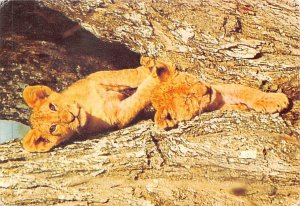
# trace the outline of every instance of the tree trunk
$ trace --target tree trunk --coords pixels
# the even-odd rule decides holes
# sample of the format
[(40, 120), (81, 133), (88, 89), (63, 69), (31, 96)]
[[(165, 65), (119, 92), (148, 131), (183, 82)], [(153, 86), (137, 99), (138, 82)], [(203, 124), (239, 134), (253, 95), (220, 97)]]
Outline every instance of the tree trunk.
[(286, 93), (293, 103), (289, 111), (281, 115), (277, 114), (270, 115), (253, 112), (229, 111), (217, 111), (203, 114), (190, 121), (180, 123), (179, 127), (168, 131), (159, 130), (150, 119), (144, 117), (127, 128), (92, 136), (79, 137), (47, 153), (38, 154), (25, 152), (18, 141), (0, 145), (0, 200), (6, 205), (275, 205), (299, 205), (300, 173), (300, 122), (299, 118), (300, 108), (299, 66), (300, 58), (300, 28), (299, 5), (292, 1), (267, 0), (263, 1), (220, 0), (210, 1), (183, 0), (165, 1), (113, 1), (99, 0), (95, 1), (46, 0), (42, 1), (10, 1), (0, 9), (1, 50), (0, 57), (1, 118), (28, 122), (29, 110), (22, 101), (21, 93), (26, 85), (45, 84), (61, 90), (83, 76), (98, 70), (110, 70), (137, 66), (140, 54), (165, 58), (177, 63), (182, 71), (187, 71), (210, 83), (238, 83), (268, 91)]

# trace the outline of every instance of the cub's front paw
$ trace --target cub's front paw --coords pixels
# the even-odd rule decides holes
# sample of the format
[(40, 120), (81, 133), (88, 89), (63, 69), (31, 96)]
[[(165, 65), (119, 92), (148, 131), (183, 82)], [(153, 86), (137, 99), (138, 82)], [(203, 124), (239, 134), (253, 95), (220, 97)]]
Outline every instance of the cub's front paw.
[(262, 98), (254, 102), (251, 106), (253, 110), (260, 112), (273, 113), (280, 112), (288, 107), (289, 103), (289, 101), (286, 95), (282, 93), (265, 93)]

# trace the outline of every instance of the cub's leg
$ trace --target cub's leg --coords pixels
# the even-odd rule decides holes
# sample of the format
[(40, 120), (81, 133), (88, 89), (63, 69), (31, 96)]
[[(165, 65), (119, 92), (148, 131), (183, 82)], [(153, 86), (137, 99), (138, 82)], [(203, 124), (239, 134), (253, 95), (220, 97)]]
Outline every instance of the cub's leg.
[(91, 79), (96, 81), (103, 86), (107, 87), (109, 89), (116, 90), (120, 90), (128, 88), (137, 88), (151, 73), (151, 68), (147, 66), (146, 65), (150, 58), (146, 57), (141, 57), (141, 58), (140, 62), (142, 66), (139, 67), (134, 69), (127, 69), (111, 71), (102, 71), (96, 72), (88, 76), (87, 79)]
[(119, 102), (117, 106), (117, 110), (116, 115), (118, 127), (121, 128), (125, 126), (131, 122), (139, 113), (142, 110), (147, 106), (149, 105), (151, 101), (150, 102), (152, 92), (157, 86), (160, 82), (159, 79), (154, 77), (150, 75), (145, 79), (137, 89), (137, 90), (134, 94), (127, 98)]
[(280, 112), (288, 107), (289, 101), (286, 95), (282, 93), (268, 93), (260, 91), (260, 90), (241, 85), (231, 84), (225, 84), (223, 85), (212, 85), (212, 87), (221, 93), (223, 100), (225, 104), (244, 104), (249, 108), (259, 112), (263, 112), (272, 113)]
[(222, 111), (231, 111), (233, 110), (246, 111), (250, 109), (244, 104), (225, 104), (221, 106), (220, 109)]

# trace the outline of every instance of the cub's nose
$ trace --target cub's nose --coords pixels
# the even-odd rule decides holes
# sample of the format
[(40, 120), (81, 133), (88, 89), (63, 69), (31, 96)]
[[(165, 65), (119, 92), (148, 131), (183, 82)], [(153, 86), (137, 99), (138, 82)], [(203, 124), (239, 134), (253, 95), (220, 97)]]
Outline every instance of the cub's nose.
[(62, 122), (66, 123), (70, 123), (74, 121), (75, 119), (75, 117), (71, 112), (67, 111), (62, 111), (60, 115), (60, 118)]

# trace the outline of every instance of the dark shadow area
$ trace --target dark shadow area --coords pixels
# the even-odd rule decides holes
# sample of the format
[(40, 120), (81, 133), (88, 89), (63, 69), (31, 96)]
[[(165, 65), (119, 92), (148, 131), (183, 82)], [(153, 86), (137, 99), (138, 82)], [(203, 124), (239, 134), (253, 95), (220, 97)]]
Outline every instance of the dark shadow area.
[(29, 109), (25, 104), (22, 98), (22, 91), (26, 85), (31, 85), (42, 84), (47, 85), (57, 90), (62, 90), (80, 78), (99, 70), (112, 70), (130, 68), (139, 66), (139, 61), (140, 55), (131, 51), (125, 46), (116, 42), (107, 42), (96, 37), (91, 33), (83, 29), (75, 22), (55, 10), (40, 6), (36, 1), (10, 1), (5, 6), (0, 9), (0, 95), (1, 102), (0, 107), (1, 112), (0, 119), (9, 119), (28, 123)]
[[(56, 44), (57, 49), (65, 49), (68, 56), (64, 58), (71, 59), (73, 63), (70, 66), (78, 65), (87, 67), (91, 72), (95, 70), (117, 69), (135, 67), (139, 65), (139, 59), (140, 55), (131, 51), (123, 45), (117, 42), (113, 43), (100, 40), (91, 33), (81, 28), (68, 37), (64, 38), (64, 33), (68, 30), (73, 28), (79, 25), (58, 12), (45, 7), (41, 7), (34, 1), (11, 1), (1, 9), (0, 18), (0, 31), (1, 37), (7, 37), (11, 35), (16, 35), (25, 37), (25, 40), (50, 42)], [(1, 43), (1, 47), (13, 46), (13, 48), (18, 48), (19, 46), (16, 41), (14, 45), (7, 45), (5, 39), (2, 39)], [(49, 56), (46, 54), (41, 53), (38, 57), (42, 61)], [(47, 47), (42, 48), (47, 50)]]
[[(71, 143), (75, 141), (78, 142), (82, 142), (88, 140), (94, 140), (101, 139), (101, 137), (105, 137), (106, 136), (111, 132), (118, 130), (119, 129), (117, 126), (114, 128), (112, 128), (104, 130), (100, 132), (91, 133), (87, 134), (83, 133), (84, 134), (78, 134), (72, 137), (71, 139), (64, 142), (58, 146), (63, 148)], [(142, 121), (151, 119), (154, 123), (153, 115), (154, 116), (155, 111), (153, 107), (152, 106), (148, 106), (144, 110), (143, 109), (137, 117), (133, 119), (133, 121), (126, 126), (124, 127), (128, 127), (137, 124)]]

